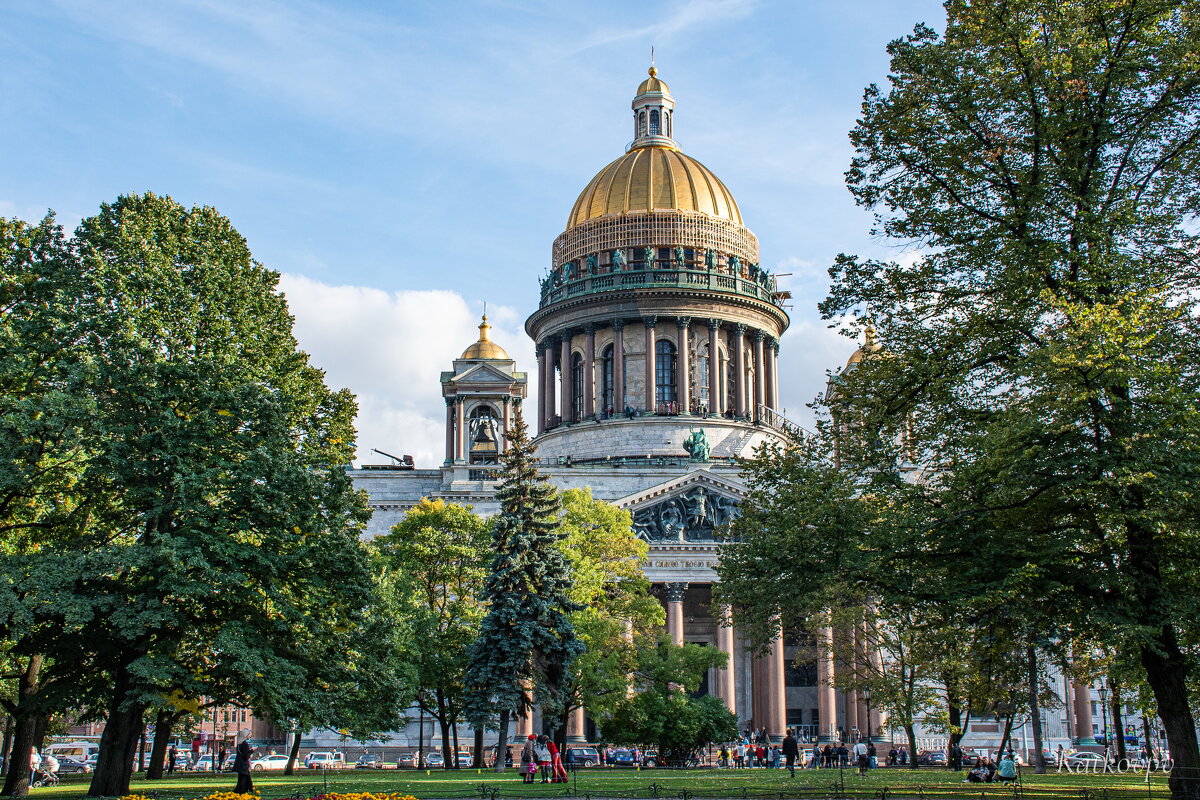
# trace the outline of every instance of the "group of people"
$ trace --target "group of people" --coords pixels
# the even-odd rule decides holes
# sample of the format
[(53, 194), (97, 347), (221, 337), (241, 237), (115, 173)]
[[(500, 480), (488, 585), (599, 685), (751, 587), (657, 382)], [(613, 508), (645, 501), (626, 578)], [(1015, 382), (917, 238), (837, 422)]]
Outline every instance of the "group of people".
[(556, 744), (546, 735), (529, 734), (527, 741), (523, 745), (521, 753), (520, 773), (525, 784), (536, 783), (535, 777), (540, 771), (542, 783), (568, 782), (568, 777)]
[(36, 747), (31, 747), (30, 761), (31, 781), (41, 785), (55, 785), (58, 781), (59, 762), (52, 752), (39, 753)]
[(968, 783), (976, 783), (995, 782), (1008, 783), (1016, 780), (1017, 776), (1016, 760), (1012, 751), (1007, 751), (1000, 760), (998, 764), (986, 757), (977, 757), (963, 782)]

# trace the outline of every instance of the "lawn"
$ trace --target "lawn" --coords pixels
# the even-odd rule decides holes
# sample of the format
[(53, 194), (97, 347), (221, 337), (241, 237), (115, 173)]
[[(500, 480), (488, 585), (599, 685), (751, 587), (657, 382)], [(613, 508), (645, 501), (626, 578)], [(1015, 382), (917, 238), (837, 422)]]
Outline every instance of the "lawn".
[[(893, 797), (1002, 799), (1018, 797), (1086, 799), (1093, 794), (1109, 800), (1162, 800), (1169, 797), (1164, 776), (1156, 773), (1148, 783), (1142, 774), (1110, 775), (1055, 773), (1039, 776), (1023, 770), (1020, 787), (962, 783), (962, 775), (942, 768), (880, 769), (860, 778), (851, 770), (798, 770), (794, 779), (784, 770), (727, 770), (605, 769), (595, 768), (576, 772), (569, 783), (523, 785), (513, 770), (500, 774), (486, 770), (331, 770), (327, 772), (301, 770), (291, 777), (269, 773), (256, 773), (253, 783), (263, 798), (311, 797), (327, 792), (398, 792), (426, 798), (572, 797), (593, 798), (774, 798), (857, 798), (883, 800)], [(159, 781), (133, 780), (132, 792), (166, 800), (201, 798), (214, 791), (231, 791), (237, 779), (233, 774), (182, 774)], [(68, 776), (58, 788), (32, 790), (32, 800), (77, 800), (85, 794), (88, 783), (84, 776)]]

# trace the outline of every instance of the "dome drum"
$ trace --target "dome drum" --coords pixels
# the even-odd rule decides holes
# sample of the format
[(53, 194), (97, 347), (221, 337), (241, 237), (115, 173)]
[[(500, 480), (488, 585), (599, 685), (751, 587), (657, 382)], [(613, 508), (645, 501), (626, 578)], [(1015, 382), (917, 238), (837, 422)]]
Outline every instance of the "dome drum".
[[(783, 301), (777, 290), (775, 278), (755, 265), (734, 274), (723, 270), (713, 270), (688, 264), (682, 269), (647, 269), (635, 262), (631, 271), (610, 272), (565, 279), (562, 271), (557, 271), (543, 281), (539, 306), (543, 308), (558, 302), (586, 295), (633, 291), (643, 289), (669, 290), (674, 289), (730, 294), (751, 298), (783, 308)], [(569, 268), (565, 273), (569, 276), (574, 274)]]

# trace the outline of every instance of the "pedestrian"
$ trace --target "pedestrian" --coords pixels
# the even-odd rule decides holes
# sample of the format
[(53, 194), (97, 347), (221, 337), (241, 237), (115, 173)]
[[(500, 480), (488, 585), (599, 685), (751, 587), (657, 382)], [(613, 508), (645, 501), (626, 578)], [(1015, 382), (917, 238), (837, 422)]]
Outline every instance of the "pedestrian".
[(237, 746), (233, 770), (238, 776), (235, 793), (246, 795), (254, 793), (251, 775), (250, 759), (254, 749), (248, 744), (248, 737), (243, 739)]
[(226, 757), (226, 751), (224, 745), (222, 744), (219, 750), (217, 759), (214, 765), (214, 772), (221, 772), (223, 768)]
[(176, 747), (173, 743), (169, 748), (168, 757), (168, 774), (173, 774), (175, 769), (178, 756), (178, 752)]
[(867, 753), (869, 764), (869, 768), (873, 770), (877, 768), (877, 750), (876, 746), (873, 742), (867, 741)]
[(546, 745), (550, 755), (551, 769), (552, 775), (551, 782), (568, 782), (568, 778), (561, 759), (559, 751), (555, 742), (547, 737), (546, 741)]
[(718, 753), (718, 768), (729, 768), (729, 761), (730, 753), (728, 745), (722, 744)]
[(527, 740), (522, 747), (520, 769), (524, 784), (532, 784), (534, 781), (533, 776), (536, 770), (536, 747), (535, 749), (536, 737), (534, 734), (529, 734)]
[(897, 761), (897, 749), (893, 746), (889, 751), (887, 758), (887, 766), (891, 767), (896, 765)]
[(901, 746), (897, 754), (898, 764), (902, 767), (907, 765), (909, 756), (906, 747)]
[(1008, 783), (1014, 781), (1017, 776), (1017, 770), (1013, 754), (1010, 750), (1001, 760), (997, 769), (996, 776), (1001, 783)]
[(551, 773), (551, 759), (549, 747), (547, 745), (549, 738), (543, 734), (535, 740), (535, 755), (541, 776), (541, 783), (546, 783), (550, 781)]
[(813, 769), (820, 769), (822, 765), (822, 752), (819, 743), (814, 743), (808, 768)]
[(852, 751), (858, 770), (859, 775), (866, 775), (869, 766), (868, 753), (868, 749), (865, 743), (860, 740), (854, 746)]
[(791, 729), (788, 729), (785, 737), (782, 743), (782, 753), (785, 760), (785, 763), (791, 777), (795, 777), (795, 762), (799, 756), (799, 747)]
[(963, 764), (963, 753), (961, 747), (956, 743), (950, 745), (949, 750), (949, 768), (954, 771), (958, 772), (962, 770)]

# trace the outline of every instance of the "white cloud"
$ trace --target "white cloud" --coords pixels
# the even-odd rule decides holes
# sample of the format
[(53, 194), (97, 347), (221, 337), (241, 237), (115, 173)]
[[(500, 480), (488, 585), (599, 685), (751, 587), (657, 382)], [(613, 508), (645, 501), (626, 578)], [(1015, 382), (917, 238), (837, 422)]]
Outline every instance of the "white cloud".
[[(399, 455), (412, 454), (420, 467), (440, 466), (444, 457), (444, 406), (440, 389), (440, 372), (451, 369), (453, 360), (478, 336), (480, 302), (470, 302), (454, 291), (387, 291), (359, 286), (332, 286), (303, 276), (284, 274), (280, 282), (295, 320), (295, 332), (301, 347), (311, 355), (313, 363), (327, 372), (327, 384), (334, 388), (348, 387), (359, 399), (358, 448), (359, 460), (382, 461), (370, 449), (375, 448)], [(492, 337), (527, 371), (534, 362), (533, 347), (519, 327), (519, 317), (513, 309), (488, 306), (489, 320), (494, 326)]]

